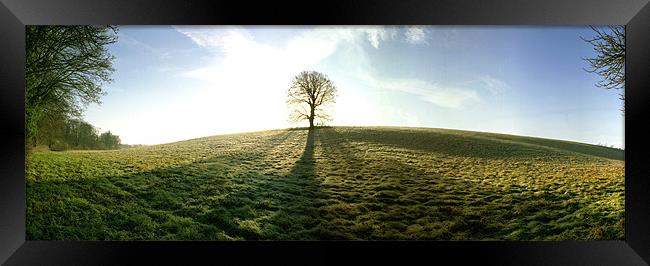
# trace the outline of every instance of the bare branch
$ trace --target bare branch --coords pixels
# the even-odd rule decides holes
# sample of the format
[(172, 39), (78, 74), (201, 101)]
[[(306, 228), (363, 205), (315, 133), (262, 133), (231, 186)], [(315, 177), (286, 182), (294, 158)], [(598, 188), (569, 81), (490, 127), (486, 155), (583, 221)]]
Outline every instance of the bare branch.
[[(596, 34), (591, 38), (586, 38), (579, 36), (582, 40), (591, 44), (596, 55), (591, 58), (581, 58), (589, 63), (589, 68), (584, 70), (599, 75), (602, 79), (595, 84), (598, 87), (606, 89), (623, 89), (625, 85), (625, 30), (624, 26), (617, 26), (599, 27), (589, 26)], [(620, 94), (621, 100), (624, 100), (624, 95)]]

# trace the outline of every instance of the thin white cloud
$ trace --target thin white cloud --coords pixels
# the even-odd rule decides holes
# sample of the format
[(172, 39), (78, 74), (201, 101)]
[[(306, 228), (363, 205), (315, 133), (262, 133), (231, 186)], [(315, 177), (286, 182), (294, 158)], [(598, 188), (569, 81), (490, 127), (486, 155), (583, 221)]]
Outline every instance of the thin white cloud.
[(510, 88), (510, 86), (505, 82), (489, 75), (484, 75), (479, 78), (479, 79), (482, 83), (484, 88), (491, 92), (493, 94), (500, 94), (504, 92)]
[(465, 41), (461, 40), (459, 30), (458, 32), (458, 27), (451, 27), (439, 26), (435, 27), (427, 28), (427, 38), (432, 41), (430, 44), (435, 46), (439, 48), (452, 49), (459, 49), (459, 47), (463, 47), (479, 45), (477, 41)]
[(237, 26), (223, 26), (219, 27), (209, 26), (174, 26), (175, 29), (189, 38), (200, 47), (209, 48), (213, 51), (216, 51), (214, 49), (222, 50), (226, 52), (232, 51), (238, 49), (247, 48), (245, 47), (237, 47), (237, 46), (248, 42), (253, 41), (253, 37), (244, 28)]
[(373, 66), (365, 51), (358, 45), (348, 52), (346, 58), (355, 63), (355, 67), (348, 68), (348, 72), (356, 78), (366, 83), (369, 88), (397, 91), (414, 95), (418, 97), (422, 100), (440, 107), (454, 109), (463, 108), (473, 103), (480, 102), (481, 98), (476, 90), (467, 88), (448, 86), (442, 86), (425, 80), (410, 78), (409, 79), (403, 78), (386, 77), (385, 75), (381, 75)]
[[(378, 49), (383, 42), (394, 38), (396, 32), (394, 29), (381, 26), (336, 27), (322, 26), (303, 33), (298, 36), (293, 37), (288, 43), (313, 44), (315, 43), (299, 43), (302, 42), (314, 42), (322, 44), (324, 42), (330, 45), (328, 51), (332, 49), (331, 45), (335, 45), (343, 41), (354, 41), (359, 37), (363, 36), (374, 48)], [(235, 46), (247, 41), (254, 41), (253, 37), (247, 30), (239, 26), (174, 26), (173, 28), (188, 37), (199, 46), (207, 48), (214, 48), (227, 53), (232, 50), (245, 48), (243, 47)], [(323, 47), (315, 47), (311, 50), (317, 50)], [(301, 48), (306, 48), (302, 45)]]
[(153, 66), (149, 66), (146, 68), (152, 71), (163, 73), (168, 73), (178, 71), (182, 68), (179, 67), (170, 65), (151, 65)]
[(166, 60), (172, 57), (170, 52), (160, 48), (156, 48), (150, 45), (140, 41), (133, 37), (127, 34), (120, 33), (119, 42), (136, 47), (149, 53), (154, 55), (160, 59)]
[(427, 45), (429, 44), (427, 40), (428, 38), (424, 28), (423, 27), (415, 26), (411, 26), (413, 27), (408, 27), (405, 33), (405, 39), (408, 43), (415, 44), (423, 44)]
[(111, 86), (106, 88), (106, 91), (110, 93), (121, 93), (125, 92), (125, 90), (119, 87), (113, 87)]
[(466, 107), (467, 105), (481, 101), (481, 99), (475, 90), (461, 88), (445, 87), (425, 81), (416, 79), (378, 79), (376, 82), (379, 87), (386, 89), (408, 93), (419, 96), (423, 100), (432, 104), (445, 108), (456, 109)]
[(382, 27), (367, 27), (369, 28), (364, 28), (360, 30), (364, 31), (367, 36), (368, 40), (375, 49), (379, 49), (379, 47), (380, 43), (386, 40), (391, 36), (387, 31), (387, 30)]

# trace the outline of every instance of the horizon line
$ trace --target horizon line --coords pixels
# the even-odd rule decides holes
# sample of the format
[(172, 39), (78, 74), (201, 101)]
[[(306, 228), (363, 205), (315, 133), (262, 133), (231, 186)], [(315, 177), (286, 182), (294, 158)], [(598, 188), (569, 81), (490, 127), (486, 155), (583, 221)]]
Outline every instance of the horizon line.
[[(473, 130), (454, 128), (430, 127), (416, 126), (371, 125), (357, 125), (353, 126), (347, 125), (326, 125), (324, 126), (316, 126), (313, 128), (337, 128), (335, 127), (343, 128), (347, 127), (348, 128), (360, 127), (365, 128), (399, 128), (422, 129), (435, 129), (470, 132), (494, 134), (510, 136), (535, 138), (548, 140), (570, 142), (580, 144), (597, 146), (598, 147), (608, 148), (620, 150), (624, 150), (624, 138), (622, 142), (623, 144), (621, 147), (612, 146), (608, 146), (605, 144), (598, 144), (576, 141), (576, 140), (552, 138), (542, 136), (526, 135), (519, 135), (508, 133), (485, 131)], [(308, 125), (302, 127), (298, 127), (276, 128), (251, 130), (235, 132), (223, 133), (191, 138), (151, 144), (133, 143), (134, 144), (126, 143), (120, 143), (123, 145), (135, 146), (139, 145), (144, 146), (151, 146), (171, 144), (181, 142), (206, 138), (221, 136), (244, 134), (257, 133), (269, 131), (286, 130), (302, 130), (309, 129)]]

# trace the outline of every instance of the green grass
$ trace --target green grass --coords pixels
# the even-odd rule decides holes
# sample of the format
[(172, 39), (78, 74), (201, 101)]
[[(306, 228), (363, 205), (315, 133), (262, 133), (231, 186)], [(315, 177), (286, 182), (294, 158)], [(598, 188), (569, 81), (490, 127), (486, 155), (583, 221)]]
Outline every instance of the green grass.
[(624, 173), (623, 150), (563, 141), (486, 133), (437, 129), (375, 127), (335, 127), (331, 128), (280, 130), (209, 137), (168, 144), (111, 151), (36, 152), (27, 161), (27, 236), (28, 240), (77, 239), (149, 240), (207, 239), (222, 240), (258, 239), (378, 239), (505, 240), (624, 239)]

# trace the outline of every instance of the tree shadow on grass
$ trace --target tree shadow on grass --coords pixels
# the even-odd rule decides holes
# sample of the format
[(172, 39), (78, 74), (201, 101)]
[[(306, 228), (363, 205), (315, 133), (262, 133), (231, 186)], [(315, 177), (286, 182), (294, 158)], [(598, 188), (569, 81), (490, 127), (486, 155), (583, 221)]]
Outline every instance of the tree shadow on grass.
[[(221, 205), (216, 206), (201, 219), (206, 223), (217, 225), (225, 230), (227, 234), (243, 239), (284, 240), (297, 240), (314, 239), (313, 230), (321, 221), (318, 211), (318, 199), (322, 193), (320, 189), (320, 183), (316, 177), (314, 153), (315, 139), (313, 130), (291, 130), (292, 140), (304, 138), (305, 145), (301, 155), (286, 174), (258, 175), (255, 183), (246, 190), (240, 190), (236, 193), (229, 193), (227, 198), (223, 200)], [(278, 154), (260, 154), (261, 158), (267, 158)], [(279, 143), (275, 146), (280, 149), (284, 149), (283, 144)]]
[[(482, 199), (498, 192), (490, 188), (484, 188), (480, 194), (471, 194), (465, 190), (476, 190), (480, 184), (458, 178), (429, 173), (417, 165), (404, 162), (395, 158), (368, 153), (360, 149), (358, 143), (354, 144), (343, 134), (334, 129), (325, 129), (320, 131), (319, 137), (322, 143), (325, 160), (345, 171), (329, 170), (334, 175), (327, 188), (330, 199), (323, 209), (325, 220), (322, 227), (332, 234), (352, 239), (431, 239), (438, 240), (451, 239), (465, 235), (465, 239), (481, 239), (487, 237), (493, 237), (498, 229), (493, 227), (498, 217), (484, 217), (487, 213), (483, 207), (489, 205)], [(478, 203), (474, 206), (466, 206), (473, 201)]]
[[(311, 239), (310, 229), (320, 222), (315, 201), (319, 187), (314, 174), (314, 137), (311, 131), (305, 136), (299, 131), (287, 131), (259, 141), (257, 148), (204, 159), (190, 163), (123, 176), (107, 177), (61, 182), (45, 182), (30, 184), (28, 203), (28, 239), (168, 239), (181, 240), (218, 239)], [(303, 154), (286, 175), (270, 174), (267, 159), (272, 150), (292, 144), (291, 140), (306, 138)], [(63, 192), (57, 195), (56, 190)], [(54, 210), (46, 209), (55, 206)]]
[(314, 129), (307, 129), (304, 149), (300, 157), (295, 163), (287, 175), (271, 183), (267, 184), (267, 188), (278, 193), (275, 197), (275, 203), (279, 204), (277, 211), (271, 215), (267, 222), (268, 225), (262, 233), (268, 239), (306, 240), (318, 238), (313, 233), (314, 228), (322, 222), (318, 210), (322, 193), (320, 186), (320, 182), (317, 177), (315, 171), (315, 160), (314, 156), (315, 142), (315, 136)]

